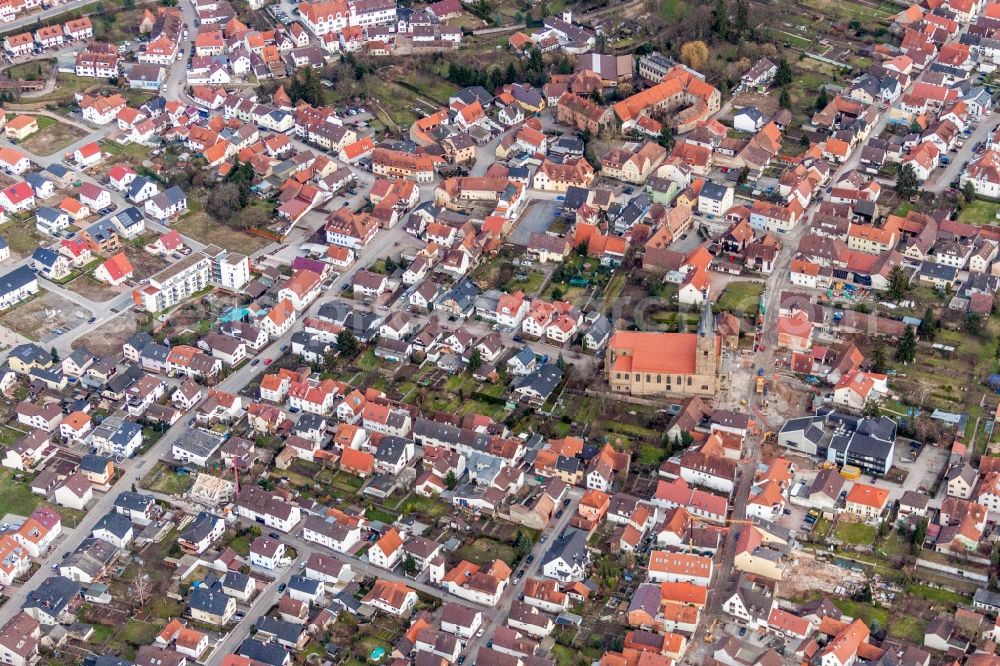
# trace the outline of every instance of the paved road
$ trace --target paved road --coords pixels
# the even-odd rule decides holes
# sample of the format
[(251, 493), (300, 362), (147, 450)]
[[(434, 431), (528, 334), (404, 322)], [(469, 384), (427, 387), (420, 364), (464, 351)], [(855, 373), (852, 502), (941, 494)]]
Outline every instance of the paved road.
[[(40, 562), (41, 566), (32, 577), (11, 594), (9, 599), (0, 609), (0, 625), (6, 623), (20, 608), (28, 592), (34, 589), (51, 574), (50, 565), (62, 561), (64, 554), (73, 551), (90, 532), (99, 519), (113, 508), (114, 499), (122, 489), (128, 489), (152, 468), (152, 463), (161, 459), (169, 459), (172, 444), (189, 429), (185, 417), (169, 429), (143, 456), (127, 461), (121, 466), (119, 479), (112, 491), (99, 497), (87, 512), (77, 528), (52, 552)], [(366, 265), (375, 259), (384, 255), (400, 235), (406, 233), (398, 228), (380, 232), (359, 257), (359, 265)], [(265, 366), (252, 366), (248, 364), (221, 382), (218, 388), (235, 393), (243, 389)], [(280, 347), (289, 343), (294, 330), (299, 329), (298, 325), (281, 337), (274, 341), (260, 353), (263, 358), (276, 357), (281, 353)], [(345, 282), (349, 273), (345, 273), (336, 279), (330, 289), (330, 293), (339, 293), (341, 284)], [(305, 311), (312, 315), (326, 299), (320, 298)]]
[(191, 101), (185, 91), (186, 77), (186, 64), (192, 52), (194, 36), (198, 33), (195, 24), (195, 13), (191, 0), (182, 0), (179, 4), (186, 29), (190, 38), (182, 43), (183, 56), (180, 61), (172, 64), (167, 78), (163, 87), (163, 94), (166, 99), (177, 99), (187, 101)]
[[(809, 224), (800, 224), (789, 235), (781, 237), (782, 249), (766, 282), (768, 305), (762, 326), (762, 342), (766, 351), (754, 354), (755, 365), (769, 370), (774, 367), (777, 343), (777, 320), (779, 311), (778, 304), (781, 292), (790, 286), (789, 266), (800, 240), (808, 232)], [(731, 580), (735, 573), (733, 565), (736, 539), (739, 528), (739, 523), (732, 525), (722, 550), (721, 561), (716, 568), (716, 580), (711, 590), (706, 617), (700, 625), (695, 637), (695, 642), (700, 642), (706, 630), (709, 616), (722, 616), (722, 590), (726, 581)], [(760, 437), (749, 437), (739, 467), (740, 476), (732, 500), (732, 520), (743, 520), (756, 465), (760, 457)], [(762, 399), (754, 393), (752, 383), (745, 394), (732, 391), (722, 399), (727, 407), (737, 408), (741, 400), (745, 399), (752, 409), (762, 409)], [(842, 165), (834, 171), (829, 183), (835, 183), (846, 173), (857, 168), (860, 161), (861, 145), (859, 145)], [(868, 136), (877, 138), (885, 129), (891, 109), (886, 109)], [(821, 193), (806, 211), (802, 219), (811, 221), (813, 215), (826, 195)], [(982, 134), (987, 123), (983, 122), (973, 135)], [(964, 150), (970, 150), (975, 140), (971, 139)], [(952, 177), (941, 178), (945, 187)], [(953, 160), (959, 168), (962, 158)], [(766, 430), (766, 424), (760, 423), (761, 431)], [(923, 78), (923, 73), (914, 82)]]
[(214, 651), (205, 666), (219, 666), (226, 655), (234, 653), (260, 617), (264, 616), (280, 598), (277, 588), (299, 570), (297, 563), (307, 561), (312, 552), (322, 553), (349, 564), (356, 576), (369, 576), (403, 583), (416, 590), (450, 602), (477, 608), (484, 613), (483, 635), (471, 639), (465, 647), (464, 654), (474, 654), (492, 635), (493, 629), (503, 623), (512, 600), (518, 598), (527, 578), (535, 574), (545, 551), (554, 535), (563, 529), (576, 509), (576, 504), (582, 496), (582, 490), (573, 488), (570, 492), (571, 504), (565, 508), (562, 518), (544, 531), (547, 537), (545, 543), (538, 542), (533, 549), (534, 561), (525, 568), (525, 575), (518, 583), (509, 585), (496, 606), (486, 607), (449, 593), (437, 586), (371, 565), (366, 560), (331, 550), (293, 534), (283, 535), (281, 539), (285, 544), (294, 548), (299, 555), (298, 560), (281, 572), (276, 581), (251, 605), (250, 610)]
[(478, 651), (492, 638), (496, 627), (503, 626), (513, 601), (520, 598), (527, 580), (537, 575), (542, 562), (543, 556), (551, 544), (552, 540), (566, 528), (572, 516), (576, 513), (578, 504), (583, 495), (583, 489), (574, 487), (567, 490), (567, 497), (571, 500), (567, 507), (558, 506), (563, 512), (562, 517), (543, 530), (544, 542), (540, 539), (535, 545), (531, 554), (534, 558), (532, 563), (519, 567), (518, 571), (524, 570), (524, 574), (518, 583), (510, 585), (501, 597), (499, 603), (487, 610), (484, 615), (482, 635), (473, 636), (465, 646), (463, 653), (467, 655), (478, 655)]
[(963, 170), (963, 166), (966, 161), (973, 161), (977, 156), (971, 151), (977, 142), (985, 142), (997, 125), (989, 115), (981, 120), (969, 137), (965, 139), (965, 146), (956, 152), (947, 154), (951, 159), (951, 163), (942, 169), (938, 169), (928, 180), (922, 189), (929, 192), (938, 193), (949, 187), (951, 182), (958, 179)]
[(0, 32), (12, 34), (20, 28), (29, 27), (33, 27), (37, 22), (58, 16), (87, 4), (94, 0), (68, 0), (70, 1), (55, 6), (49, 9), (39, 12), (23, 15), (8, 23), (0, 24)]

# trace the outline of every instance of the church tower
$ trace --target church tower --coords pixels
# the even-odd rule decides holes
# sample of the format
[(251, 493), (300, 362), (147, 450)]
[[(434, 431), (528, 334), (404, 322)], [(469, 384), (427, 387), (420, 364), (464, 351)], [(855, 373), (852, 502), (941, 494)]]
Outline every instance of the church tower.
[(713, 384), (717, 374), (718, 350), (715, 327), (715, 320), (710, 301), (707, 291), (703, 291), (703, 310), (697, 333), (698, 338), (696, 347), (695, 374), (701, 377), (712, 378)]

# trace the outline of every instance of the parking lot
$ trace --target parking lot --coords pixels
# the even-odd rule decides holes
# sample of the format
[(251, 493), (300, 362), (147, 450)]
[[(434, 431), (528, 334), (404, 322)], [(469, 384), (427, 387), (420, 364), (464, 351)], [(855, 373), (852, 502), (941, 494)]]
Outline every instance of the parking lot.
[(550, 201), (536, 200), (529, 204), (522, 216), (520, 221), (511, 234), (509, 241), (517, 245), (527, 245), (533, 233), (546, 231), (556, 218), (557, 213), (561, 207), (561, 201)]

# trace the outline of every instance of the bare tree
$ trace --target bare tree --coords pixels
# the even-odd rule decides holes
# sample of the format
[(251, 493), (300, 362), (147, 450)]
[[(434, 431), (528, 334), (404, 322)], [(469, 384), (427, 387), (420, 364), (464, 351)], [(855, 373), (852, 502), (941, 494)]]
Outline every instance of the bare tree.
[(129, 593), (136, 602), (139, 608), (143, 608), (153, 594), (153, 585), (149, 575), (145, 574), (140, 570), (133, 579), (129, 586)]

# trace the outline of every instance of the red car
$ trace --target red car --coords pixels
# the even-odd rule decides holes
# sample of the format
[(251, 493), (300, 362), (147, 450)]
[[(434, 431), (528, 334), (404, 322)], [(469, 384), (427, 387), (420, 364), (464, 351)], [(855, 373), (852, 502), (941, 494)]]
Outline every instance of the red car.
[(266, 366), (270, 365), (273, 361), (273, 359), (267, 358), (269, 359), (265, 359), (263, 363)]

